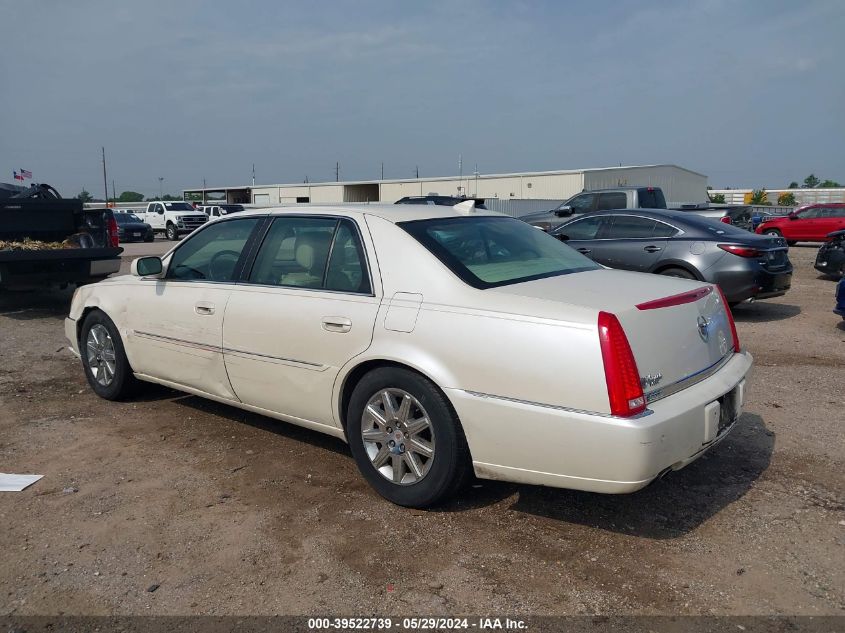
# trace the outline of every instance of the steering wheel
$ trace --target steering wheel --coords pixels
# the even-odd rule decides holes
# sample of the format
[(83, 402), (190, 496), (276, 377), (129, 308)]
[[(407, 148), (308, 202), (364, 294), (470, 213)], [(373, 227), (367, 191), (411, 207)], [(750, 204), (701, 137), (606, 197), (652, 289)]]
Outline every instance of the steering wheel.
[(240, 255), (237, 251), (229, 250), (223, 250), (214, 254), (209, 262), (208, 269), (210, 279), (214, 281), (230, 281)]

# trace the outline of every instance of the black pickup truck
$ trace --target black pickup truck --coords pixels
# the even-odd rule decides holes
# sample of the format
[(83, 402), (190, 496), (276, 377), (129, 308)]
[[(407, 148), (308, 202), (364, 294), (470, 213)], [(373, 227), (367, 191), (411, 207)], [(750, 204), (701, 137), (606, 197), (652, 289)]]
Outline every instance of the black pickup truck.
[(87, 283), (100, 280), (119, 270), (121, 249), (118, 245), (118, 229), (112, 211), (108, 209), (85, 210), (82, 201), (77, 199), (62, 199), (56, 190), (43, 183), (26, 188), (0, 183), (0, 289), (26, 289)]

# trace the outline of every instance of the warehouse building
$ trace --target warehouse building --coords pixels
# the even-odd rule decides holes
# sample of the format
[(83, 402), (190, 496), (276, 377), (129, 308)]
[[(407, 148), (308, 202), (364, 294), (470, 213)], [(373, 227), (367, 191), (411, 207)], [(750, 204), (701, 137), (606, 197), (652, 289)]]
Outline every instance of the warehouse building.
[(621, 186), (657, 186), (662, 188), (669, 203), (700, 203), (706, 201), (707, 176), (675, 165), (666, 164), (503, 174), (476, 174), (452, 177), (288, 184), (204, 188), (184, 190), (185, 200), (220, 199), (225, 198), (228, 202), (268, 205), (307, 203), (380, 202), (392, 203), (403, 197), (433, 194), (463, 196), (487, 199), (496, 203), (490, 207), (507, 212), (527, 212), (548, 207), (551, 203), (562, 201), (581, 191)]

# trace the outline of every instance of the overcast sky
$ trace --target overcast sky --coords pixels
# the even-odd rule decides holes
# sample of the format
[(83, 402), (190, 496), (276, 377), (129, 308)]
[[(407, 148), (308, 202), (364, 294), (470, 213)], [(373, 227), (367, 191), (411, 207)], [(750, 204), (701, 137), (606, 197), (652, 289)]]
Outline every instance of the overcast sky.
[(456, 175), (461, 153), (464, 172), (493, 173), (671, 162), (707, 174), (712, 186), (782, 187), (811, 173), (845, 183), (845, 3), (841, 0), (632, 2), (499, 2), (469, 1), (323, 2), (59, 1), (0, 0), (0, 180), (11, 182), (13, 169), (25, 168), (69, 197), (84, 188), (102, 197), (101, 145), (106, 147), (110, 187), (156, 194), (163, 176), (165, 194), (196, 186), (248, 184), (254, 162), (257, 184), (331, 180), (338, 160), (341, 180), (379, 178), (383, 160), (385, 178), (427, 176)]

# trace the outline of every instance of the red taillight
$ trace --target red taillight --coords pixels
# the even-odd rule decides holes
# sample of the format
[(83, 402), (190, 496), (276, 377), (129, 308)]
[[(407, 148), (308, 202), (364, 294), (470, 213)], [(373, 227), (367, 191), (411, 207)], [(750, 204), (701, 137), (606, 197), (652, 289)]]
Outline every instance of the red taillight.
[(761, 257), (763, 252), (755, 248), (738, 245), (726, 244), (719, 244), (718, 247), (725, 251), (744, 258), (754, 258)]
[(617, 317), (613, 314), (601, 311), (598, 317), (598, 329), (611, 413), (616, 416), (627, 417), (633, 416), (645, 410), (646, 405), (637, 367), (629, 342)]
[(740, 351), (740, 345), (737, 331), (734, 319), (730, 308), (724, 294), (719, 286), (715, 286), (719, 294), (724, 307), (729, 324), (733, 341), (734, 352), (739, 353)]
[(119, 235), (118, 226), (116, 221), (113, 216), (109, 217), (108, 224), (108, 228), (109, 242), (111, 247), (119, 247)]
[(722, 223), (731, 224), (732, 224), (732, 222), (731, 218), (727, 216), (723, 216), (720, 220)]

